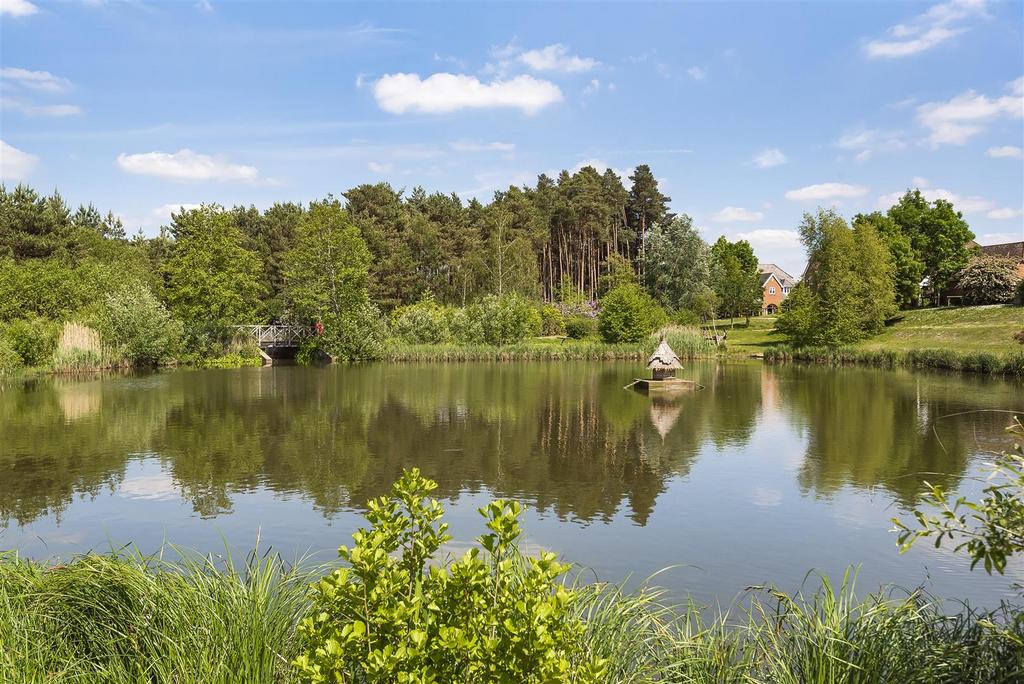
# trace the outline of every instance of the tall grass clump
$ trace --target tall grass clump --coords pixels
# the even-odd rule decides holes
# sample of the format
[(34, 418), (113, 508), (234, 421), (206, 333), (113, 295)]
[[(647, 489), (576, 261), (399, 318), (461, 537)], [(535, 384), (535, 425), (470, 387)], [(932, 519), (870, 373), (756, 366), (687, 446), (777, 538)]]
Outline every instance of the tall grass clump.
[(666, 340), (672, 349), (681, 358), (698, 358), (714, 356), (719, 349), (713, 340), (707, 339), (699, 327), (692, 326), (669, 325), (662, 328), (651, 335), (648, 344), (652, 352), (662, 337)]
[(53, 355), (52, 365), (54, 370), (58, 372), (73, 372), (94, 370), (107, 366), (106, 357), (99, 332), (94, 329), (82, 324), (67, 321), (64, 325)]
[(0, 556), (0, 682), (31, 682), (278, 682), (290, 679), (289, 661), (295, 654), (295, 625), (305, 606), (307, 577), (284, 565), (277, 556), (251, 554), (241, 567), (206, 559), (184, 558), (175, 562), (129, 553), (106, 555), (87, 554), (65, 565), (47, 567), (9, 554)]

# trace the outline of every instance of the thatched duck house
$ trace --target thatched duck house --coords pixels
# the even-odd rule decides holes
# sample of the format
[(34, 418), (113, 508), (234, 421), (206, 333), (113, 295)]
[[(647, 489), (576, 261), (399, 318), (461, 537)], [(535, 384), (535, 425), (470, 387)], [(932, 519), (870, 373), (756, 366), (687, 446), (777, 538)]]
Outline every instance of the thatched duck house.
[(663, 338), (655, 351), (647, 363), (647, 368), (652, 370), (652, 380), (665, 380), (675, 378), (675, 371), (683, 368), (679, 358)]

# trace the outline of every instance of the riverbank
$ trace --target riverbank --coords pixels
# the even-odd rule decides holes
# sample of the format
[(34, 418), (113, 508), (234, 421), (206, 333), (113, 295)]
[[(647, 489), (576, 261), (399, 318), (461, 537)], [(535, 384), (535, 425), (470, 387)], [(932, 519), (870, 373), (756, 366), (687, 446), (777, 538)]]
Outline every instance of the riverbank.
[[(48, 565), (0, 554), (0, 680), (13, 683), (90, 681), (123, 682), (300, 682), (290, 663), (302, 652), (296, 624), (313, 608), (308, 585), (325, 570), (291, 567), (272, 555), (254, 553), (241, 565), (208, 560), (169, 561), (129, 554), (82, 556), (66, 564)], [(588, 657), (607, 661), (605, 682), (702, 681), (731, 682), (772, 681), (1010, 682), (1024, 673), (1024, 626), (1020, 609), (1007, 606), (991, 613), (962, 608), (954, 614), (944, 613), (942, 603), (920, 591), (888, 591), (857, 599), (850, 578), (837, 587), (824, 578), (811, 593), (790, 595), (769, 587), (753, 589), (728, 610), (715, 613), (695, 605), (665, 605), (663, 592), (651, 586), (628, 592), (615, 585), (572, 583), (578, 597), (572, 608), (584, 627), (577, 647)]]

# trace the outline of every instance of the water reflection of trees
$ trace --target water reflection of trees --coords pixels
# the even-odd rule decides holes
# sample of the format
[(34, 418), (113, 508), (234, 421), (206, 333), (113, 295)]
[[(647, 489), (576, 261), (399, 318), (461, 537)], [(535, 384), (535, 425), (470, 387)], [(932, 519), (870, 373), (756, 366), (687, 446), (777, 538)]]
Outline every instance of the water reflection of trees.
[(807, 449), (798, 477), (802, 488), (826, 494), (846, 483), (868, 487), (883, 485), (909, 501), (920, 488), (920, 472), (949, 473), (932, 480), (955, 484), (973, 447), (972, 425), (998, 430), (994, 416), (936, 422), (936, 418), (974, 404), (990, 405), (992, 395), (959, 378), (726, 364), (701, 370), (707, 390), (666, 403), (621, 389), (632, 373), (627, 366), (574, 363), (370, 366), (330, 369), (290, 368), (171, 373), (137, 378), (112, 378), (79, 382), (41, 380), (0, 393), (0, 519), (25, 523), (43, 514), (61, 513), (75, 496), (94, 496), (121, 483), (127, 461), (143, 453), (161, 460), (179, 493), (204, 517), (230, 512), (235, 495), (258, 488), (306, 498), (326, 514), (362, 506), (369, 498), (385, 493), (404, 467), (415, 465), (439, 482), (439, 495), (452, 498), (473, 490), (519, 498), (559, 516), (588, 521), (624, 514), (644, 525), (671, 476), (686, 476), (703, 446), (745, 447), (753, 437), (759, 417), (777, 412), (806, 433)]
[(971, 376), (883, 371), (855, 368), (834, 370), (785, 367), (768, 370), (785, 389), (781, 402), (798, 428), (806, 431), (807, 449), (798, 477), (801, 487), (827, 496), (848, 483), (863, 488), (883, 486), (902, 503), (910, 506), (920, 494), (925, 480), (953, 490), (958, 486), (971, 457), (980, 450), (1005, 448), (1002, 429), (1008, 421), (1006, 415), (985, 410), (1021, 408), (1014, 400), (1018, 388), (1011, 383)]

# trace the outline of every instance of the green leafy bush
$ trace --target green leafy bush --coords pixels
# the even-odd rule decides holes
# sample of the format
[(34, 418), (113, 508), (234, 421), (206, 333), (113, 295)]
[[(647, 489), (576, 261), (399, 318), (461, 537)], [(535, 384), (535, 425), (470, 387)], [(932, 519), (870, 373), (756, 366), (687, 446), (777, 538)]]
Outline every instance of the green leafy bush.
[(539, 312), (541, 320), (541, 334), (547, 336), (556, 336), (565, 334), (565, 320), (560, 310), (556, 306), (549, 304), (545, 304), (540, 307)]
[(23, 365), (23, 361), (19, 354), (15, 351), (4, 337), (0, 336), (0, 374), (5, 374), (15, 371)]
[(5, 327), (3, 334), (9, 345), (20, 357), (24, 365), (32, 367), (41, 366), (49, 362), (56, 346), (61, 327), (54, 322), (38, 317), (24, 319), (14, 320)]
[(402, 341), (410, 344), (442, 344), (451, 340), (450, 321), (453, 315), (449, 309), (438, 304), (431, 295), (414, 304), (397, 308), (392, 315), (392, 330), (394, 335)]
[(574, 316), (567, 319), (565, 323), (566, 334), (569, 338), (582, 340), (595, 335), (597, 330), (597, 323), (596, 319), (584, 316)]
[(499, 346), (510, 344), (521, 341), (539, 328), (540, 316), (531, 304), (525, 299), (517, 295), (507, 295), (500, 297), (492, 295), (469, 307), (469, 316), (479, 322), (479, 327), (482, 333), (482, 341), (488, 344)]
[(601, 302), (601, 310), (598, 317), (598, 330), (603, 340), (609, 343), (634, 342), (642, 341), (664, 322), (666, 318), (664, 312), (650, 296), (639, 286), (630, 284), (617, 287), (609, 292)]
[(490, 532), (478, 538), (480, 545), (446, 566), (430, 564), (435, 554), (449, 538), (440, 503), (427, 496), (437, 486), (413, 468), (393, 486), (393, 494), (370, 502), (366, 517), (372, 526), (352, 534), (356, 545), (338, 549), (348, 566), (335, 570), (313, 586), (313, 607), (299, 627), (303, 651), (293, 662), (303, 679), (310, 682), (591, 682), (601, 681), (608, 663), (588, 655), (584, 647), (585, 625), (574, 611), (577, 593), (559, 580), (569, 568), (544, 551), (537, 558), (521, 556), (518, 550), (520, 505), (512, 501), (494, 501), (481, 510)]
[(100, 317), (99, 327), (106, 343), (114, 346), (117, 354), (130, 363), (137, 365), (158, 363), (170, 356), (180, 343), (182, 335), (182, 327), (180, 323), (172, 319), (168, 311), (146, 286), (138, 283), (131, 283), (106, 296)]
[(324, 334), (317, 338), (320, 348), (332, 356), (335, 360), (354, 361), (375, 360), (383, 357), (386, 350), (388, 331), (386, 319), (375, 304), (364, 303), (347, 312), (332, 324), (326, 326)]

